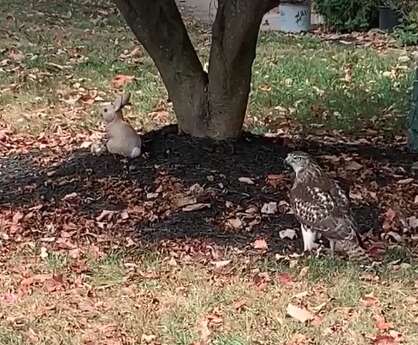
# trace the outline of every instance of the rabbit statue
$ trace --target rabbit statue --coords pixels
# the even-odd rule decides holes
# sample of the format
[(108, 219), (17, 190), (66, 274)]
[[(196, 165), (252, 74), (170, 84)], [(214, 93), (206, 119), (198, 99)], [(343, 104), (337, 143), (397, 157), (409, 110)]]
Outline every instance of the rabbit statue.
[(107, 149), (110, 153), (120, 155), (130, 159), (135, 158), (141, 155), (141, 150), (142, 142), (140, 137), (130, 124), (123, 119), (122, 111), (123, 107), (129, 103), (130, 93), (125, 93), (118, 96), (113, 103), (103, 108), (102, 113), (102, 117), (106, 124), (106, 138), (107, 140), (106, 145)]

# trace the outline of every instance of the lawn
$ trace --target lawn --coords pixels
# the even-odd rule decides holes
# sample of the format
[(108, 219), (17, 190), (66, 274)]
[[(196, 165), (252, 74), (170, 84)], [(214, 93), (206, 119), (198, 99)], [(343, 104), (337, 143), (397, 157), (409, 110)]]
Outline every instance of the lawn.
[[(109, 1), (22, 1), (0, 0), (0, 84), (0, 345), (132, 345), (136, 344), (229, 345), (364, 345), (418, 344), (418, 266), (416, 262), (418, 197), (418, 183), (410, 167), (411, 157), (402, 152), (403, 130), (413, 72), (413, 53), (388, 43), (378, 48), (372, 38), (370, 42), (325, 39), (314, 35), (294, 36), (264, 32), (260, 37), (245, 128), (274, 139), (247, 138), (232, 154), (224, 154), (228, 148), (149, 132), (176, 121), (165, 90), (151, 59), (136, 42)], [(347, 179), (359, 222), (371, 242), (383, 241), (387, 250), (381, 264), (365, 267), (338, 259), (300, 256), (300, 240), (280, 239), (279, 232), (298, 228), (286, 204), (291, 175), (283, 170), (282, 157), (288, 149), (282, 144), (316, 153), (326, 169)], [(132, 93), (132, 104), (126, 116), (145, 136), (150, 158), (140, 158), (131, 171), (114, 157), (91, 157), (87, 147), (100, 133), (99, 107), (120, 91), (117, 76), (130, 80), (124, 87)], [(187, 19), (190, 34), (203, 62), (207, 62), (209, 37), (205, 29)], [(177, 203), (193, 196), (210, 207), (194, 212), (183, 212)], [(273, 200), (278, 202), (278, 212), (271, 216), (260, 211), (264, 204)], [(255, 184), (239, 183), (239, 177), (249, 177)], [(326, 129), (328, 137), (312, 140)], [(376, 36), (376, 41), (388, 38)]]

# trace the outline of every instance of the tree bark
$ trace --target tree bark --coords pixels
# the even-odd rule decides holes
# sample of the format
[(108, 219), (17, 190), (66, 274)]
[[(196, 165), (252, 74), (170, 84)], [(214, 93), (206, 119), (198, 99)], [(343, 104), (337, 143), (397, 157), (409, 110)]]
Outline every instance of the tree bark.
[(212, 31), (212, 42), (209, 65), (209, 112), (211, 116), (209, 131), (211, 137), (220, 139), (239, 136), (245, 116), (250, 88), (253, 62), (255, 57), (259, 28), (264, 14), (279, 2), (268, 0), (263, 1), (247, 0), (218, 0), (218, 8)]
[(174, 0), (115, 0), (117, 6), (135, 35), (149, 53), (160, 73), (174, 107), (180, 130), (193, 136), (208, 137), (219, 140), (237, 137), (240, 133), (245, 115), (250, 88), (252, 63), (255, 57), (255, 52), (260, 23), (264, 14), (279, 3), (279, 0), (218, 0), (218, 9), (213, 28), (213, 35), (209, 66), (209, 76), (203, 69), (186, 29)]
[[(207, 74), (203, 69), (195, 50), (188, 35), (180, 14), (174, 0), (116, 0), (117, 6), (137, 38), (142, 44), (156, 64), (173, 104), (180, 130), (195, 136), (205, 136), (206, 129), (201, 120), (207, 112)], [(195, 121), (190, 121), (191, 116)]]

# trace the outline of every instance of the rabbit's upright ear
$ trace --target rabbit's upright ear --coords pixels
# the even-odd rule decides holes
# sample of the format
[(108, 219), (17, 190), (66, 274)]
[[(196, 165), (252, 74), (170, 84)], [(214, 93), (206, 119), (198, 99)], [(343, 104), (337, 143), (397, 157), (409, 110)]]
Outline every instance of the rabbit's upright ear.
[(121, 102), (122, 107), (129, 104), (131, 94), (128, 92), (122, 94), (122, 104)]
[(124, 93), (121, 95), (117, 96), (117, 97), (114, 103), (113, 103), (115, 111), (121, 110), (125, 105), (129, 104), (130, 94), (131, 93)]
[(123, 95), (120, 95), (116, 97), (116, 99), (113, 104), (114, 110), (115, 111), (116, 111), (120, 110), (123, 106), (124, 105), (123, 102)]

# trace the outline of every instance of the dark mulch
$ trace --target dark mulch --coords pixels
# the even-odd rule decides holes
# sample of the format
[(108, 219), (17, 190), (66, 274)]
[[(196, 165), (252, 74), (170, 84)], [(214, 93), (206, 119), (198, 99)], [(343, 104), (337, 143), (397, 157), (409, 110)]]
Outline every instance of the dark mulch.
[[(169, 176), (178, 180), (186, 189), (196, 183), (211, 191), (203, 201), (211, 204), (210, 208), (198, 211), (188, 212), (166, 210), (151, 220), (145, 217), (133, 219), (134, 229), (143, 241), (153, 242), (173, 238), (204, 238), (247, 245), (258, 236), (268, 237), (272, 248), (284, 246), (278, 235), (278, 231), (287, 228), (297, 228), (297, 223), (292, 215), (280, 212), (274, 215), (263, 215), (259, 224), (249, 230), (228, 230), (224, 228), (227, 201), (244, 210), (251, 205), (261, 206), (266, 202), (288, 200), (288, 189), (291, 183), (291, 174), (285, 168), (283, 159), (289, 150), (300, 149), (318, 155), (350, 152), (385, 165), (398, 166), (406, 176), (412, 176), (410, 155), (396, 148), (376, 148), (367, 146), (331, 145), (315, 142), (304, 142), (291, 147), (278, 138), (268, 138), (246, 134), (238, 141), (226, 143), (214, 143), (208, 140), (179, 136), (166, 130), (151, 132), (144, 136), (145, 148), (150, 157), (138, 159), (127, 164), (110, 155), (93, 156), (86, 150), (71, 151), (59, 164), (45, 160), (49, 152), (33, 152), (24, 156), (10, 155), (0, 159), (0, 206), (3, 210), (20, 208), (27, 211), (38, 205), (43, 205), (44, 215), (66, 205), (62, 198), (76, 192), (79, 202), (71, 206), (71, 212), (65, 209), (73, 218), (79, 216), (94, 219), (104, 210), (122, 210), (134, 204), (148, 205), (147, 194), (156, 190), (158, 179), (162, 176)], [(379, 226), (378, 216), (381, 212), (377, 203), (356, 203), (353, 208), (362, 231), (377, 230)], [(284, 183), (274, 188), (265, 183), (268, 174), (284, 174)], [(379, 174), (379, 184), (384, 186), (394, 177), (382, 170)], [(250, 177), (256, 182), (253, 186), (238, 181), (239, 177)], [(38, 218), (38, 223), (47, 222), (41, 214)], [(158, 199), (151, 207), (160, 207)], [(355, 181), (345, 179), (348, 186)], [(118, 231), (123, 232), (122, 225)]]

